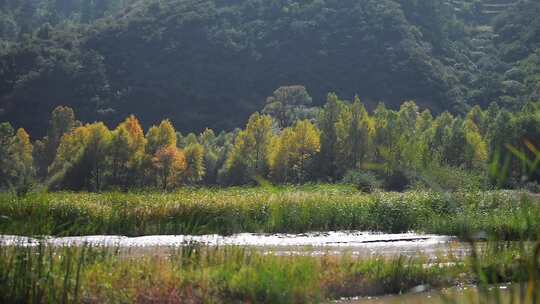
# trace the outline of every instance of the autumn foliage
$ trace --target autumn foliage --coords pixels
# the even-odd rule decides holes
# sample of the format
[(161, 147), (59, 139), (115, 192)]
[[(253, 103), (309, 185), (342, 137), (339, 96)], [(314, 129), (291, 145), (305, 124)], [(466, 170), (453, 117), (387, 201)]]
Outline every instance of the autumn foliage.
[(185, 185), (244, 185), (268, 181), (278, 184), (296, 184), (317, 181), (356, 181), (362, 189), (371, 189), (375, 186), (393, 190), (402, 190), (411, 186), (446, 184), (449, 188), (472, 184), (484, 187), (515, 187), (525, 183), (538, 182), (540, 177), (533, 165), (540, 162), (536, 147), (540, 147), (540, 104), (530, 103), (520, 111), (510, 112), (493, 105), (485, 110), (475, 106), (464, 116), (455, 116), (447, 112), (434, 117), (429, 110), (421, 110), (415, 102), (410, 101), (403, 103), (399, 110), (387, 109), (383, 103), (370, 113), (357, 96), (351, 101), (340, 100), (336, 94), (329, 94), (324, 108), (309, 107), (310, 100), (302, 86), (278, 89), (268, 101), (263, 114), (255, 113), (249, 118), (245, 128), (217, 134), (207, 128), (199, 135), (192, 133), (184, 135), (176, 131), (171, 120), (163, 120), (160, 124), (150, 127), (145, 134), (137, 118), (132, 114), (111, 131), (104, 123), (83, 124), (75, 120), (74, 112), (65, 106), (54, 109), (47, 137), (31, 142), (29, 135), (22, 129), (15, 131), (8, 123), (0, 124), (0, 179), (0, 187), (5, 189), (19, 184), (21, 189), (27, 189), (34, 183), (43, 183), (51, 189), (62, 189), (100, 191), (110, 189), (126, 190), (141, 187), (153, 187), (166, 190)]

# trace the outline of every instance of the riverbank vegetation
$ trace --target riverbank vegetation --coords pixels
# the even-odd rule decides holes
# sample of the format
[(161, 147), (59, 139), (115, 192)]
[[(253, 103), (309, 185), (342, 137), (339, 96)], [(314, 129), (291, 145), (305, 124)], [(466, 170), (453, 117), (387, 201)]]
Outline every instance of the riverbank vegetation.
[(57, 302), (90, 303), (114, 302), (145, 303), (151, 302), (224, 303), (314, 303), (344, 297), (368, 296), (400, 293), (408, 291), (415, 287), (432, 288), (452, 286), (459, 284), (478, 284), (480, 289), (486, 288), (491, 284), (514, 282), (522, 285), (524, 303), (533, 303), (538, 296), (538, 281), (530, 280), (540, 269), (535, 261), (535, 248), (528, 246), (522, 247), (508, 243), (486, 248), (470, 258), (455, 261), (452, 257), (442, 258), (432, 265), (425, 257), (408, 258), (403, 257), (389, 258), (374, 257), (361, 259), (350, 256), (275, 256), (236, 247), (210, 248), (189, 245), (165, 255), (143, 256), (117, 251), (113, 248), (91, 248), (87, 247), (57, 248), (40, 245), (36, 247), (0, 247), (0, 300), (39, 303)]
[(435, 267), (423, 270), (421, 260), (416, 261), (404, 259), (389, 261), (378, 259), (360, 261), (350, 258), (279, 257), (261, 254), (240, 248), (208, 249), (186, 248), (171, 257), (122, 258), (118, 255), (105, 250), (78, 248), (55, 249), (38, 247), (40, 248), (1, 248), (0, 271), (3, 290), (0, 294), (8, 300), (14, 300), (44, 302), (65, 299), (69, 301), (116, 302), (174, 301), (180, 299), (194, 303), (226, 303), (230, 302), (273, 303), (305, 303), (320, 302), (327, 297), (379, 294), (409, 289), (417, 285), (428, 282), (435, 283), (443, 278), (432, 279), (439, 276), (450, 277), (448, 270)]
[(377, 192), (370, 194), (359, 193), (353, 186), (313, 185), (298, 187), (207, 189), (186, 188), (169, 193), (153, 192), (131, 193), (41, 193), (29, 194), (23, 197), (7, 194), (0, 195), (0, 232), (4, 234), (33, 235), (81, 235), (112, 234), (133, 236), (163, 234), (229, 234), (243, 232), (293, 232), (344, 230), (399, 232), (415, 231), (450, 235), (465, 236), (481, 232), (503, 239), (536, 238), (540, 233), (540, 204), (526, 193), (507, 191), (481, 192), (459, 192), (448, 194), (426, 191), (412, 191), (404, 193)]

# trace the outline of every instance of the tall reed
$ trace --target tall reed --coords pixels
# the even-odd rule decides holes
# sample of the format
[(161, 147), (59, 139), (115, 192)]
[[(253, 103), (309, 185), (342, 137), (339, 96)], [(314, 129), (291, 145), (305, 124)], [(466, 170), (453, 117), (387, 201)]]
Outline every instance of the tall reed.
[(340, 230), (372, 230), (390, 232), (415, 231), (463, 236), (480, 231), (499, 234), (502, 239), (536, 238), (540, 231), (540, 205), (519, 192), (500, 191), (484, 192), (479, 191), (457, 192), (449, 194), (425, 191), (412, 191), (404, 193), (384, 193), (363, 194), (348, 186), (315, 185), (315, 186), (272, 188), (186, 189), (171, 193), (50, 193), (30, 194), (21, 198), (6, 194), (0, 194), (0, 234), (55, 235), (119, 234), (131, 236), (158, 234), (230, 234), (240, 232), (294, 232)]

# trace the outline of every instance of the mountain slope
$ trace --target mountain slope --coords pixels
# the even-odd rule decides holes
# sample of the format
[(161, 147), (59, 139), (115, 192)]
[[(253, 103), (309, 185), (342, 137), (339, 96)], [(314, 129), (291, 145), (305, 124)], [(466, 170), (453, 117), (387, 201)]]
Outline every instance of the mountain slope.
[(168, 0), (163, 1), (138, 1), (113, 18), (103, 18), (89, 26), (75, 26), (68, 29), (42, 27), (32, 36), (7, 49), (0, 59), (0, 120), (9, 120), (18, 126), (25, 126), (32, 134), (41, 135), (50, 109), (59, 104), (72, 105), (83, 120), (99, 119), (113, 123), (131, 113), (138, 115), (145, 126), (165, 117), (171, 118), (180, 131), (197, 130), (205, 127), (228, 129), (241, 125), (251, 112), (261, 109), (265, 99), (276, 88), (283, 85), (304, 84), (319, 105), (332, 90), (347, 99), (357, 94), (371, 107), (381, 100), (392, 106), (410, 98), (434, 111), (463, 109), (466, 105), (470, 87), (481, 72), (472, 64), (464, 30), (450, 6), (445, 1), (367, 0), (309, 0), (297, 1), (275, 0)]

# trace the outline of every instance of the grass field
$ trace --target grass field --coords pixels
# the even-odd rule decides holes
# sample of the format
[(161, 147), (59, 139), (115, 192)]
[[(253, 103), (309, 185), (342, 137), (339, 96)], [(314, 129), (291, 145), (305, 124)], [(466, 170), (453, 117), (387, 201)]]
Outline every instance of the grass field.
[(295, 232), (341, 230), (367, 230), (387, 232), (400, 232), (411, 231), (455, 235), (464, 237), (477, 232), (484, 232), (502, 239), (536, 238), (540, 233), (540, 204), (517, 192), (504, 191), (440, 193), (436, 192), (414, 191), (403, 193), (380, 192), (371, 194), (362, 193), (349, 186), (315, 185), (311, 186), (270, 188), (186, 189), (170, 193), (33, 193), (23, 197), (0, 193), (0, 233), (26, 235), (71, 235), (116, 234), (131, 236), (158, 234), (230, 234), (240, 232)]

